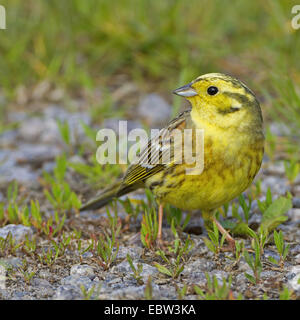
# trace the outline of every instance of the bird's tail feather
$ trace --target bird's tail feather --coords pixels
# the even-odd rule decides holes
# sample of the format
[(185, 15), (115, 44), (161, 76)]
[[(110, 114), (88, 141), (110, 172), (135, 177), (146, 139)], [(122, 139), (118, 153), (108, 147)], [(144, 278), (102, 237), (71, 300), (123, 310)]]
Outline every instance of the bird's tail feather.
[(99, 197), (96, 198), (91, 200), (80, 208), (80, 211), (89, 210), (93, 210), (98, 209), (104, 206), (110, 202), (113, 198), (122, 196), (136, 189), (136, 187), (130, 187), (120, 188), (121, 184), (121, 181), (117, 181), (116, 183), (106, 189), (101, 193)]
[(118, 181), (117, 182), (108, 188), (103, 191), (100, 195), (100, 196), (96, 198), (91, 200), (87, 203), (83, 205), (80, 209), (80, 211), (89, 210), (94, 210), (100, 208), (104, 206), (112, 200), (116, 195), (121, 183), (122, 182)]

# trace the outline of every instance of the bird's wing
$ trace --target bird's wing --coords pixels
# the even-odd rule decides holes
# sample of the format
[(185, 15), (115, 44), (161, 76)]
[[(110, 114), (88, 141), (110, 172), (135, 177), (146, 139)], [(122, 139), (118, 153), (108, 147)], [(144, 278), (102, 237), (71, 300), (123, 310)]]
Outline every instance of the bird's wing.
[(183, 131), (190, 123), (190, 110), (186, 110), (180, 114), (177, 118), (173, 119), (165, 128), (161, 129), (155, 137), (149, 141), (147, 145), (140, 154), (137, 163), (130, 166), (125, 174), (121, 185), (121, 189), (134, 185), (143, 185), (145, 180), (151, 176), (163, 170), (167, 167), (174, 165), (176, 162), (174, 155), (174, 150), (177, 148), (178, 144), (182, 144), (182, 139), (173, 138), (178, 130)]

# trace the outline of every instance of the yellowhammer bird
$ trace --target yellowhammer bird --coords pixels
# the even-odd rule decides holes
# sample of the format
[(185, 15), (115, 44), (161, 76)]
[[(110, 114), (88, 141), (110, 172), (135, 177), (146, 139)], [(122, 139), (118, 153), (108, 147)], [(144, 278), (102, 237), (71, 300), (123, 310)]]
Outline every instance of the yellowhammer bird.
[[(159, 204), (159, 224), (158, 239), (161, 240), (161, 234), (163, 211), (163, 204), (168, 203), (183, 210), (190, 210), (201, 209), (204, 216), (214, 220), (221, 233), (226, 235), (226, 238), (230, 245), (234, 247), (234, 240), (214, 217), (214, 211), (223, 204), (233, 199), (248, 188), (260, 168), (263, 156), (264, 148), (263, 121), (260, 106), (253, 92), (242, 82), (230, 76), (218, 73), (211, 73), (200, 76), (188, 84), (174, 91), (177, 95), (185, 97), (191, 104), (191, 109), (182, 113), (161, 130), (160, 137), (150, 140), (147, 147), (141, 152), (138, 163), (130, 165), (122, 180), (105, 190), (99, 198), (90, 202), (82, 207), (81, 210), (96, 209), (105, 205), (112, 199), (123, 195), (140, 188), (149, 188), (155, 195)], [(180, 146), (172, 140), (173, 133), (187, 129), (192, 129), (192, 139), (195, 139), (195, 129), (202, 129), (204, 134), (204, 156), (196, 153), (196, 157), (202, 156), (204, 160), (203, 172), (194, 174), (188, 174), (186, 169), (191, 168), (191, 164), (177, 162), (174, 155), (175, 150)], [(145, 163), (145, 158), (149, 157), (150, 152), (152, 159), (162, 159), (167, 152), (171, 160), (167, 163)], [(163, 141), (168, 141), (172, 149), (164, 147)], [(191, 147), (194, 155), (196, 146)]]

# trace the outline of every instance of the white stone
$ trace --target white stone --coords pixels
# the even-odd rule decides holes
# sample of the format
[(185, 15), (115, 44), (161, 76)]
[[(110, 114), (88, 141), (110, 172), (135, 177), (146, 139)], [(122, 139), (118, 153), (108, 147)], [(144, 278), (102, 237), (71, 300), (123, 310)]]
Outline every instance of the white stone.
[(299, 280), (300, 278), (300, 265), (299, 265), (292, 267), (292, 268), (289, 273), (290, 276), (292, 276), (290, 280), (288, 280), (288, 286), (294, 290), (295, 291), (299, 290), (300, 288)]
[(72, 266), (70, 271), (70, 275), (74, 276), (78, 276), (80, 277), (85, 276), (91, 279), (95, 278), (94, 269), (90, 266), (86, 264), (82, 264), (84, 265), (74, 265)]
[(33, 234), (33, 232), (30, 227), (28, 227), (21, 225), (9, 224), (4, 227), (0, 228), (0, 237), (5, 238), (6, 238), (10, 231), (11, 232), (12, 236), (16, 241), (17, 242), (21, 242), (21, 241), (25, 240), (25, 236), (28, 235), (29, 239)]

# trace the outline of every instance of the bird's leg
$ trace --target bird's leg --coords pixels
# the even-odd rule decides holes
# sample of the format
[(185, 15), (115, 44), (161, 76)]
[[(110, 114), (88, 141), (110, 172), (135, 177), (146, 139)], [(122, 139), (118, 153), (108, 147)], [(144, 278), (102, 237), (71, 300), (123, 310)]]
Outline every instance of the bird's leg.
[(232, 251), (236, 250), (235, 249), (235, 241), (230, 235), (223, 227), (214, 216), (213, 220), (216, 225), (218, 229), (221, 233), (223, 236), (225, 233), (225, 238), (227, 241), (229, 245), (229, 249)]
[(157, 241), (160, 246), (162, 243), (162, 227), (163, 211), (163, 204), (159, 204), (158, 219), (158, 228)]

